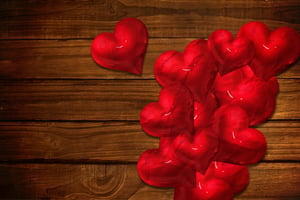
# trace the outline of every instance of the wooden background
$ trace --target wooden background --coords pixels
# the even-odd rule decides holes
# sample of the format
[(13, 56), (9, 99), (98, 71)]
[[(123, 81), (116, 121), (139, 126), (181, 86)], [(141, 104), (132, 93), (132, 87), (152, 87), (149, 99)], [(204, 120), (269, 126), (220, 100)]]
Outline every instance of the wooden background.
[[(255, 20), (264, 22), (272, 29), (282, 26), (288, 26), (300, 32), (300, 0), (165, 0), (161, 1), (149, 0), (103, 0), (95, 1), (79, 0), (75, 1), (65, 0), (40, 1), (36, 0), (1, 0), (0, 5), (0, 169), (0, 199), (63, 199), (172, 200), (173, 190), (150, 187), (140, 180), (136, 171), (136, 163), (139, 156), (145, 149), (157, 147), (158, 139), (150, 137), (141, 130), (138, 120), (141, 109), (148, 103), (156, 100), (160, 89), (153, 76), (153, 65), (156, 59), (163, 51), (170, 50), (182, 51), (186, 44), (196, 38), (206, 38), (216, 29), (227, 29), (235, 34), (244, 23)], [(268, 152), (264, 160), (257, 165), (250, 167), (251, 179), (248, 188), (235, 199), (276, 200), (293, 200), (300, 199), (300, 90), (300, 61), (279, 76), (280, 90), (275, 113), (268, 122), (258, 127), (266, 136), (268, 144)], [(145, 23), (148, 29), (150, 38), (142, 76), (108, 70), (97, 66), (91, 58), (89, 49), (93, 38), (99, 33), (113, 30), (115, 23), (124, 17), (137, 17)]]

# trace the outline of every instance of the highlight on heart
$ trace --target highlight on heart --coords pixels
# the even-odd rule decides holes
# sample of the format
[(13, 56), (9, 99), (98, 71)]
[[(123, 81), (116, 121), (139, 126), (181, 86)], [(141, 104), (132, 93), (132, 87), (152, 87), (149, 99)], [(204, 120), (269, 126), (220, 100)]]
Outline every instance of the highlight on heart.
[[(245, 190), (249, 182), (248, 166), (260, 162), (266, 153), (267, 147), (266, 140), (263, 134), (254, 127), (268, 120), (274, 112), (276, 104), (276, 98), (279, 91), (279, 85), (275, 76), (282, 72), (299, 58), (300, 52), (300, 35), (294, 30), (287, 27), (281, 27), (272, 31), (264, 24), (260, 22), (250, 22), (241, 27), (236, 36), (226, 30), (218, 30), (212, 33), (207, 40), (199, 39), (189, 42), (183, 52), (170, 50), (162, 53), (157, 59), (154, 65), (154, 74), (157, 81), (162, 86), (158, 101), (145, 105), (140, 114), (140, 124), (145, 133), (155, 137), (159, 137), (160, 142), (158, 148), (149, 149), (142, 153), (137, 164), (138, 174), (145, 183), (158, 187), (174, 187), (174, 200), (231, 200), (237, 194)], [(115, 53), (113, 48), (111, 56), (109, 51), (101, 54), (113, 57)]]

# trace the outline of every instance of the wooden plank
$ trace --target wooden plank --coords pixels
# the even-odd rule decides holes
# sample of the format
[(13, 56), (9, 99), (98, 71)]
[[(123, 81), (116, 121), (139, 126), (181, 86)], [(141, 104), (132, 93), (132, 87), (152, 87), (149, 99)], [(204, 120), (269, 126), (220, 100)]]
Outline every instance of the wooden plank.
[(282, 79), (284, 80), (279, 80), (279, 93), (277, 97), (277, 103), (274, 114), (273, 113), (272, 119), (277, 119), (281, 118), (282, 115), (286, 118), (284, 119), (299, 119), (300, 115), (300, 108), (299, 99), (298, 95), (300, 95), (300, 79)]
[[(141, 109), (148, 103), (157, 101), (160, 87), (154, 80), (111, 80), (109, 81), (103, 80), (36, 80), (34, 81), (0, 81), (0, 120), (95, 120), (138, 120)], [(272, 119), (300, 119), (299, 98), (300, 93), (299, 91), (300, 79), (280, 79), (279, 82), (281, 91), (277, 97), (277, 107)]]
[[(153, 68), (155, 62), (160, 54), (168, 50), (176, 50), (182, 52), (187, 44), (197, 38), (171, 38), (167, 39), (163, 38), (151, 38), (149, 42), (143, 68), (143, 72), (142, 76), (138, 76), (128, 73), (110, 70), (99, 67), (92, 59), (90, 53), (90, 47), (92, 40), (6, 40), (0, 41), (0, 79), (84, 79), (154, 79)], [(277, 77), (282, 78), (300, 78), (300, 63), (299, 61)]]
[(265, 135), (267, 143), (267, 151), (266, 155), (264, 159), (266, 161), (277, 161), (281, 160), (300, 161), (300, 121), (269, 121), (256, 127), (259, 130)]
[(130, 196), (140, 187), (141, 183), (135, 169), (135, 165), (88, 165), (82, 164), (78, 165), (58, 164), (28, 164), (12, 165), (0, 164), (0, 198), (27, 199), (89, 199), (93, 198), (102, 199), (126, 199)]
[(40, 81), (20, 81), (1, 83), (0, 86), (0, 108), (1, 106), (0, 117), (1, 120), (138, 120), (141, 109), (148, 103), (156, 99), (159, 91), (159, 87), (155, 81), (132, 81), (128, 80), (120, 81), (87, 80), (83, 81), (70, 81), (64, 80), (52, 81), (42, 80)]
[(0, 160), (10, 161), (31, 159), (32, 160), (74, 160), (82, 162), (106, 162), (110, 161), (115, 162), (136, 162), (140, 154), (147, 149), (158, 147), (158, 139), (145, 135), (137, 122), (48, 122), (0, 122), (0, 141), (1, 151)]
[[(151, 187), (142, 183), (137, 174), (135, 164), (123, 165), (106, 165), (84, 164), (73, 165), (67, 164), (18, 164), (14, 165), (0, 164), (0, 174), (2, 178), (0, 180), (0, 190), (1, 198), (28, 199), (106, 199), (123, 200), (127, 199), (132, 200), (148, 200), (152, 199), (169, 200), (173, 199), (173, 190)], [(251, 177), (249, 186), (237, 199), (279, 199), (288, 200), (300, 198), (299, 183), (300, 185), (299, 163), (261, 163), (250, 168)]]
[[(32, 161), (55, 162), (74, 162), (89, 163), (93, 162), (97, 163), (112, 162), (136, 162), (144, 150), (158, 147), (159, 139), (145, 134), (142, 130), (138, 122), (0, 122), (0, 145), (1, 149), (0, 160), (12, 162), (28, 162)], [(268, 147), (268, 151), (264, 159), (267, 161), (300, 161), (300, 121), (270, 121), (257, 127), (266, 136)]]
[(151, 1), (145, 0), (138, 1), (130, 0), (113, 0), (91, 1), (78, 0), (74, 1), (59, 1), (59, 0), (47, 2), (41, 1), (22, 1), (13, 0), (9, 1), (1, 1), (0, 6), (0, 39), (47, 39), (70, 38), (93, 38), (100, 32), (105, 32), (113, 30), (115, 24), (119, 20), (125, 17), (136, 17), (142, 20), (148, 28), (150, 37), (196, 37), (205, 38), (214, 30), (224, 28), (236, 32), (240, 26), (249, 21), (263, 21), (273, 29), (282, 26), (288, 26), (300, 31), (299, 10), (299, 0), (291, 0), (283, 1), (279, 0), (261, 1), (252, 0), (244, 1), (215, 1), (205, 0), (201, 1), (189, 0), (185, 1), (179, 0), (173, 0), (161, 1), (155, 0)]

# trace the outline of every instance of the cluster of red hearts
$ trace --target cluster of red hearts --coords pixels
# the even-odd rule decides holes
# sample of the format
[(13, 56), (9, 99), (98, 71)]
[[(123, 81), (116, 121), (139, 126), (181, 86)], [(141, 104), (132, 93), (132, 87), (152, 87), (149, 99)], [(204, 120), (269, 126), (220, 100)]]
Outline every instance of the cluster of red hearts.
[(242, 26), (236, 37), (226, 30), (218, 30), (212, 33), (207, 40), (201, 39), (194, 40), (187, 45), (183, 53), (176, 51), (168, 51), (161, 54), (155, 62), (154, 73), (157, 81), (162, 87), (159, 97), (159, 101), (146, 105), (141, 112), (140, 123), (144, 131), (152, 136), (160, 137), (159, 148), (146, 150), (141, 156), (138, 162), (138, 172), (143, 181), (151, 185), (161, 187), (175, 187), (174, 200), (224, 200), (233, 199), (234, 195), (245, 189), (249, 180), (249, 175), (247, 166), (259, 162), (264, 156), (266, 152), (266, 141), (264, 135), (258, 130), (252, 127), (264, 122), (271, 116), (274, 111), (279, 86), (275, 75), (281, 72), (298, 58), (300, 53), (300, 43), (299, 34), (291, 28), (283, 27), (271, 32), (265, 24), (258, 22), (252, 22)]
[[(140, 123), (144, 131), (150, 135), (160, 138), (159, 148), (146, 150), (140, 157), (138, 161), (138, 172), (143, 181), (153, 186), (175, 188), (174, 200), (224, 200), (233, 199), (234, 195), (244, 190), (249, 181), (249, 174), (247, 165), (255, 164), (263, 158), (266, 152), (266, 141), (264, 135), (254, 127), (266, 121), (274, 112), (279, 85), (275, 76), (299, 58), (300, 52), (300, 35), (294, 30), (287, 27), (282, 27), (272, 31), (264, 24), (259, 22), (251, 22), (242, 26), (235, 37), (228, 30), (218, 30), (212, 33), (207, 40), (199, 39), (190, 42), (185, 48), (183, 53), (176, 51), (168, 51), (161, 54), (157, 59), (154, 66), (154, 73), (157, 81), (162, 87), (159, 97), (159, 101), (148, 104), (143, 109), (140, 116)], [(103, 67), (141, 74), (144, 56), (148, 39), (147, 29), (142, 22), (134, 18), (125, 18), (117, 24), (114, 33), (103, 33), (97, 36), (93, 42), (91, 52), (95, 61)]]

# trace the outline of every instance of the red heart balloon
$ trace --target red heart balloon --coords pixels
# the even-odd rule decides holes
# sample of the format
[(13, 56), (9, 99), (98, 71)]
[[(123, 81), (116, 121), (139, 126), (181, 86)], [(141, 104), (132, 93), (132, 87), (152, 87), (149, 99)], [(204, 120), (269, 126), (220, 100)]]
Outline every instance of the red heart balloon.
[(226, 199), (231, 200), (233, 199), (233, 195), (238, 193), (245, 189), (248, 184), (249, 180), (249, 176), (248, 167), (241, 165), (237, 165), (215, 161), (211, 163), (208, 169), (205, 174), (200, 173), (196, 171), (196, 186), (193, 188), (183, 187), (179, 187), (175, 188), (175, 192), (174, 197), (175, 200), (185, 200), (183, 199), (196, 200), (200, 199), (209, 200), (215, 200)]
[(250, 65), (253, 70), (257, 76), (261, 77), (267, 80), (281, 72), (298, 59), (300, 54), (300, 37), (298, 33), (294, 30), (288, 27), (281, 27), (277, 29), (272, 32), (266, 25), (260, 22), (250, 22), (241, 27), (238, 33), (238, 37), (246, 38), (250, 40), (254, 43), (256, 53)]
[(276, 98), (279, 88), (279, 86), (276, 78), (274, 77), (266, 81), (263, 79), (255, 76), (252, 71), (248, 66), (236, 70), (223, 76), (217, 76), (214, 83), (214, 91), (221, 105), (230, 104), (234, 104), (239, 106), (243, 108), (248, 114), (250, 122), (250, 126), (257, 125), (267, 120), (273, 114), (276, 104)]
[(148, 40), (148, 35), (147, 30), (144, 24), (139, 20), (135, 18), (125, 18), (118, 22), (115, 28), (114, 33), (102, 33), (97, 36), (92, 42), (91, 51), (92, 56), (96, 63), (97, 63), (103, 67), (112, 69), (117, 70), (124, 71), (136, 74), (141, 74), (144, 57)]
[(154, 69), (154, 73), (157, 81), (164, 87), (172, 85), (179, 82), (186, 86), (192, 93), (194, 99), (202, 102), (208, 93), (209, 93), (216, 74), (217, 70), (215, 63), (212, 58), (208, 50), (207, 44), (207, 40), (198, 39), (193, 41), (188, 44), (183, 53), (176, 51), (167, 51), (159, 56), (155, 63)]
[(223, 75), (245, 65), (249, 64), (254, 55), (254, 47), (251, 41), (244, 37), (237, 37), (235, 40), (233, 36), (228, 30), (217, 30), (210, 35), (208, 39), (208, 46), (214, 57), (217, 60), (220, 74)]
[(233, 198), (233, 193), (230, 189), (230, 185), (224, 181), (219, 179), (211, 179), (204, 182), (204, 183), (199, 181), (195, 183), (197, 186), (193, 188), (183, 187), (176, 187), (174, 191), (174, 200), (232, 200)]
[(138, 161), (137, 167), (139, 175), (144, 182), (153, 186), (162, 187), (177, 187), (181, 186), (186, 187), (195, 187), (195, 175), (194, 171), (190, 168), (179, 162), (171, 157), (163, 155), (162, 154), (159, 149), (148, 149), (141, 155)]
[(255, 129), (249, 128), (249, 121), (247, 113), (241, 108), (237, 106), (231, 105), (223, 105), (216, 111), (213, 126), (215, 131), (219, 133), (220, 138), (219, 142), (219, 148), (215, 158), (216, 161), (228, 162), (230, 163), (246, 165), (254, 164), (260, 161), (264, 156), (266, 152), (266, 141), (264, 135), (259, 131)]
[(242, 192), (247, 186), (249, 182), (249, 174), (248, 167), (244, 165), (237, 165), (228, 163), (213, 161), (215, 162), (212, 162), (205, 175), (205, 177), (209, 177), (221, 179), (223, 180), (230, 185), (233, 192), (235, 194)]
[(208, 167), (214, 158), (217, 151), (219, 142), (218, 143), (218, 138), (214, 132), (210, 128), (206, 128), (192, 135), (185, 133), (179, 135), (175, 138), (173, 143), (176, 154), (179, 159), (186, 165), (197, 171), (199, 171), (204, 174)]
[(191, 94), (188, 89), (181, 85), (175, 85), (161, 89), (159, 97), (159, 102), (155, 102), (147, 104), (141, 111), (140, 120), (140, 124), (144, 131), (150, 135), (158, 137), (171, 136), (175, 136), (184, 131), (187, 131), (191, 133), (194, 131), (193, 122), (193, 107), (194, 109), (193, 100)]

